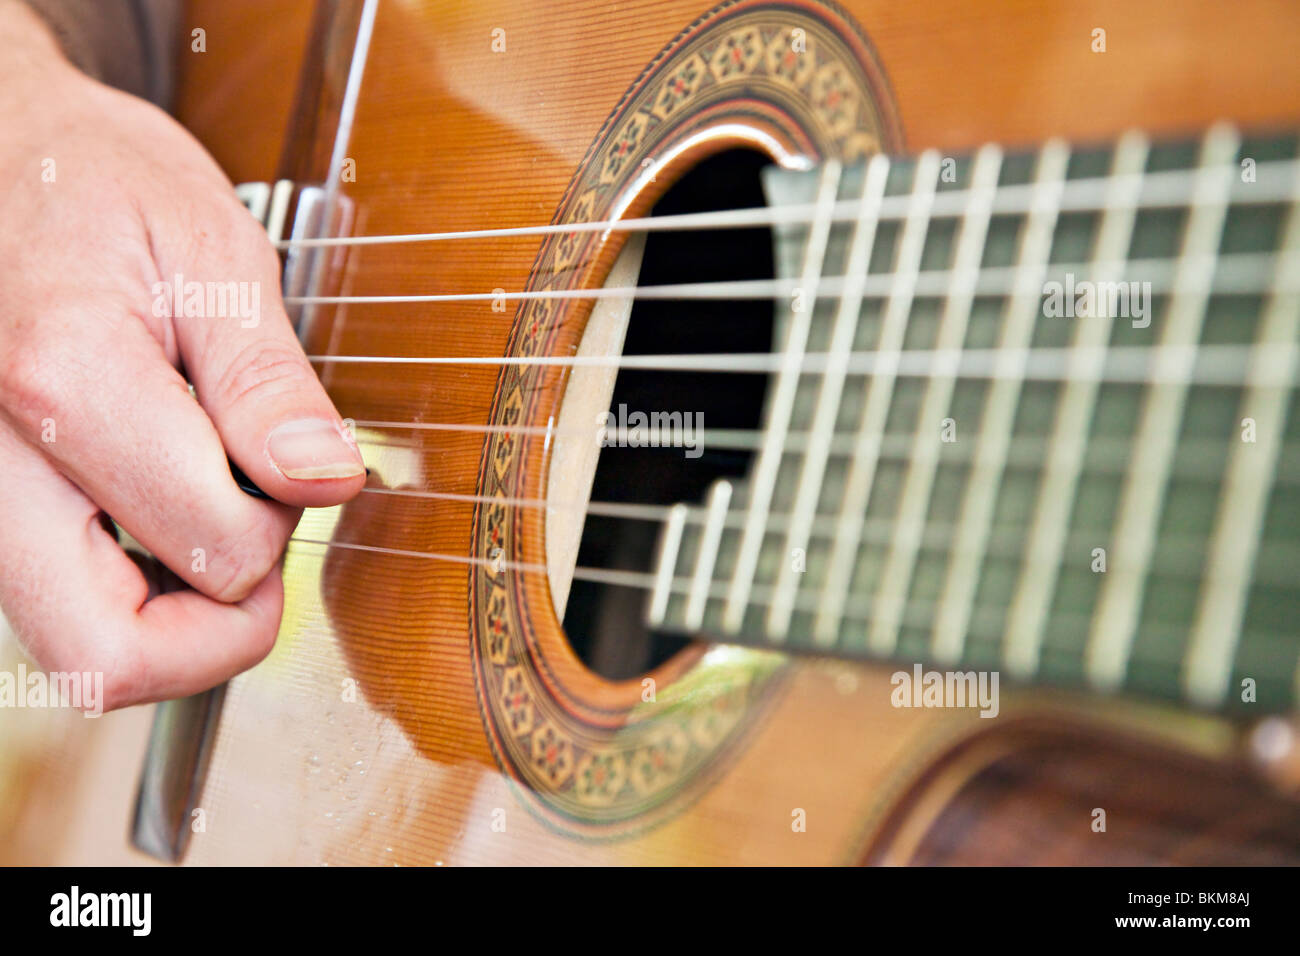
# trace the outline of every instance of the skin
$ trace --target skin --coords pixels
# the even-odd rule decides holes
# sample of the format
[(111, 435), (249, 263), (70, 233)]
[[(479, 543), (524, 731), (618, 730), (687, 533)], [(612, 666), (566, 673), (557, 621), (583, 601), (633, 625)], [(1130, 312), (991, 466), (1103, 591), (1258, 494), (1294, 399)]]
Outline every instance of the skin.
[[(298, 343), (280, 300), (280, 264), (263, 231), (235, 198), (229, 181), (197, 142), (162, 110), (89, 79), (65, 60), (47, 29), (20, 4), (0, 3), (0, 286), (0, 605), (24, 648), (47, 671), (103, 672), (105, 710), (200, 692), (257, 663), (273, 646), (284, 602), (279, 560), (303, 507), (331, 506), (352, 499), (366, 481), (361, 457)], [(256, 283), (261, 303), (255, 327), (246, 316), (175, 317), (159, 286), (179, 272), (187, 282)], [(121, 549), (108, 515), (179, 579), (174, 590), (158, 593), (155, 573)], [(267, 503), (242, 493), (230, 476), (227, 455), (275, 500)]]

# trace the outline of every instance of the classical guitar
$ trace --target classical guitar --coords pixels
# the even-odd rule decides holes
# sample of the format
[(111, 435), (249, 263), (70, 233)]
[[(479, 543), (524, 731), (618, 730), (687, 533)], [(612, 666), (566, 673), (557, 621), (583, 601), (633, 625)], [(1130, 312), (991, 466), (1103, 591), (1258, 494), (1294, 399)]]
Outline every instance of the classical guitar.
[(266, 662), (207, 695), (88, 720), (63, 712), (0, 711), (0, 858), (7, 862), (358, 863), (1294, 863), (1300, 860), (1300, 669), (1300, 414), (1295, 387), (1300, 336), (1300, 71), (1294, 51), (1300, 8), (1280, 1), (895, 3), (884, 0), (535, 0), (531, 3), (195, 1), (188, 15), (204, 49), (184, 56), (179, 115), (221, 162), (284, 256), (286, 302), (321, 378), (354, 429), (372, 475), (354, 502), (305, 515), (285, 557), (287, 605), (278, 645)]

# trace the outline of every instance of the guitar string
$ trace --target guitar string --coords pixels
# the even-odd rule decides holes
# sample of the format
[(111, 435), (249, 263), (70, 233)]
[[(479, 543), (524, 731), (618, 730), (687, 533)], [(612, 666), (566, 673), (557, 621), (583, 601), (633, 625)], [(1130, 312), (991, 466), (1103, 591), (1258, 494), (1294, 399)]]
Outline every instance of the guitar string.
[[(602, 448), (674, 450), (705, 446), (733, 451), (752, 451), (761, 443), (761, 430), (717, 430), (719, 437), (700, 437), (698, 445), (687, 445), (679, 435), (663, 442), (654, 437), (653, 431), (615, 430), (605, 436), (618, 436)], [(1191, 440), (1181, 443), (1179, 454), (1187, 459), (1176, 466), (1172, 477), (1182, 480), (1209, 480), (1217, 474), (1212, 462), (1232, 444), (1228, 441)], [(1083, 469), (1093, 476), (1111, 476), (1125, 473), (1131, 448), (1130, 441), (1097, 437), (1079, 446), (1095, 457)], [(1043, 471), (1050, 440), (1043, 436), (1024, 435), (1011, 438), (1008, 448), (1011, 468)], [(516, 434), (532, 437), (554, 438), (564, 436), (594, 438), (590, 432), (529, 426), (488, 426), (452, 425), (445, 429), (454, 434)], [(889, 435), (876, 439), (879, 460), (897, 463), (908, 461), (911, 438), (906, 435)], [(951, 463), (968, 465), (982, 436), (975, 432), (962, 443), (952, 443), (944, 457)], [(854, 457), (860, 449), (855, 437), (841, 432), (832, 439), (830, 454), (837, 457)], [(1293, 466), (1276, 476), (1279, 485), (1300, 484), (1300, 453), (1292, 452), (1285, 460)], [(378, 429), (443, 429), (423, 423), (412, 424), (356, 421), (356, 427)], [(808, 432), (791, 432), (785, 447), (788, 452), (803, 452), (808, 446)], [(419, 448), (411, 442), (387, 442), (363, 436), (357, 444), (368, 447)], [(1209, 467), (1196, 467), (1198, 460), (1211, 462)], [(713, 435), (707, 429), (696, 434)]]
[[(547, 565), (501, 558), (488, 558), (329, 540), (295, 534), (288, 540), (294, 544), (396, 557), (405, 557), (444, 563), (486, 568), (496, 574), (507, 572), (546, 575), (550, 573)], [(653, 572), (577, 565), (574, 570), (573, 579), (646, 592), (654, 591), (658, 576)], [(872, 600), (863, 596), (850, 596), (846, 609), (857, 608), (857, 613), (844, 613), (840, 619), (870, 622)], [(761, 608), (771, 608), (773, 586), (755, 583), (748, 604)], [(727, 597), (728, 580), (712, 577), (707, 583), (707, 595), (710, 601), (722, 601)], [(673, 594), (688, 595), (694, 583), (690, 577), (673, 575), (669, 589)], [(796, 610), (811, 612), (818, 610), (817, 595), (800, 593), (795, 597)], [(901, 603), (904, 608), (935, 607), (937, 601), (909, 598)], [(1300, 549), (1277, 549), (1281, 560), (1294, 560), (1300, 556)], [(1189, 577), (1199, 577), (1198, 568), (1186, 568)], [(728, 640), (735, 642), (739, 636), (731, 635)], [(1168, 571), (1178, 571), (1177, 566), (1169, 566)], [(1069, 564), (1063, 557), (1061, 565)]]
[[(846, 287), (862, 284), (862, 296), (867, 299), (887, 299), (900, 277), (893, 273), (868, 273), (864, 280), (861, 275), (822, 276), (816, 289), (804, 289), (799, 279), (755, 279), (595, 288), (384, 295), (341, 295), (285, 296), (285, 305), (337, 305), (428, 304), (462, 302), (508, 302), (626, 299), (645, 301), (739, 301), (793, 299), (797, 294), (808, 301), (841, 298)], [(1255, 294), (1273, 289), (1271, 280), (1278, 253), (1229, 253), (1218, 258), (1220, 275), (1215, 278), (1216, 295)], [(1115, 262), (1125, 274), (1143, 276), (1142, 287), (1153, 294), (1172, 292), (1178, 260), (1172, 257), (1150, 258)], [(1015, 290), (1018, 269), (1014, 266), (981, 267), (975, 287), (976, 296), (1006, 296)], [(943, 297), (949, 292), (952, 270), (924, 270), (908, 280), (916, 283), (915, 296), (921, 298)], [(1095, 262), (1053, 263), (1045, 280), (1049, 282), (1087, 273), (1099, 265)], [(503, 322), (515, 317), (501, 313)], [(1085, 287), (1078, 283), (1075, 297)]]
[[(1192, 363), (1189, 382), (1197, 385), (1287, 387), (1293, 384), (1291, 370), (1298, 345), (1280, 345), (1263, 361), (1253, 361), (1253, 348), (1243, 345), (1165, 345), (1102, 347), (1081, 352), (1077, 347), (1035, 347), (1022, 350), (1025, 379), (1052, 382), (1071, 381), (1072, 358), (1096, 358), (1102, 381), (1135, 384), (1149, 384), (1163, 382), (1172, 364)], [(310, 355), (311, 362), (342, 364), (389, 364), (509, 367), (593, 367), (646, 370), (733, 373), (768, 373), (780, 370), (783, 356), (772, 353), (702, 353), (680, 354), (598, 356), (398, 356)], [(941, 374), (970, 379), (994, 379), (1005, 375), (1005, 357), (1000, 349), (907, 350), (889, 358), (898, 376), (925, 379)], [(854, 351), (846, 362), (848, 375), (871, 376), (882, 362), (879, 352)], [(803, 373), (821, 373), (836, 356), (823, 352), (810, 352), (803, 355), (798, 368)]]
[[(547, 439), (566, 438), (590, 438), (603, 442), (604, 447), (631, 447), (690, 448), (683, 434), (687, 430), (684, 426), (675, 429), (671, 426), (567, 428), (552, 426), (494, 425), (349, 419), (354, 427), (378, 430), (434, 431), (478, 435), (494, 434), (517, 435)], [(730, 429), (697, 427), (690, 430), (700, 444), (728, 450), (755, 450), (761, 443), (762, 429)], [(911, 434), (877, 435), (875, 442), (885, 460), (905, 460)], [(831, 454), (854, 455), (858, 436), (855, 432), (832, 433)], [(786, 446), (789, 451), (804, 451), (812, 437), (811, 431), (788, 432)], [(1012, 439), (1038, 453), (1047, 449), (1048, 436), (1022, 435)], [(1112, 455), (1125, 454), (1130, 446), (1127, 441), (1103, 438), (1095, 440)], [(980, 440), (980, 433), (973, 433), (965, 444), (954, 443), (951, 452), (955, 457), (974, 453), (968, 447)], [(1185, 444), (1189, 447), (1202, 447), (1207, 455), (1222, 449), (1219, 443), (1193, 441)], [(402, 443), (383, 443), (391, 446)]]
[[(598, 232), (662, 232), (810, 224), (816, 211), (815, 203), (802, 203), (715, 212), (583, 222), (385, 235), (280, 239), (273, 244), (279, 249), (354, 246), (542, 236)], [(1290, 199), (1292, 177), (1300, 174), (1300, 160), (1279, 160), (1257, 163), (1255, 183), (1236, 182), (1230, 196), (1234, 204), (1268, 204)], [(1141, 181), (1138, 209), (1188, 208), (1186, 190), (1194, 181), (1196, 170), (1170, 170), (1132, 177)], [(1073, 179), (1064, 186), (1061, 212), (1096, 212), (1102, 210), (1108, 188), (1119, 177), (1103, 176)], [(1027, 213), (1031, 207), (1032, 187), (1028, 184), (999, 186), (992, 208), (992, 215)], [(967, 202), (969, 190), (953, 189), (935, 194), (932, 216), (939, 219), (959, 215)], [(900, 220), (906, 217), (909, 195), (886, 196), (880, 204), (879, 217), (883, 220)], [(852, 222), (858, 215), (858, 202), (853, 199), (836, 201), (831, 213), (833, 222)]]
[[(418, 558), (459, 564), (483, 566), (500, 573), (507, 570), (526, 573), (547, 574), (546, 566), (533, 563), (506, 561), (365, 545), (348, 542), (331, 542), (296, 536), (289, 540), (300, 544), (397, 556)], [(647, 591), (653, 590), (656, 584), (655, 575), (645, 572), (593, 568), (578, 566), (574, 571), (573, 577), (580, 580)], [(672, 593), (686, 595), (695, 585), (690, 579), (673, 576), (667, 587)], [(768, 606), (767, 597), (770, 588), (764, 585), (757, 585), (750, 603), (759, 607)], [(726, 582), (715, 579), (708, 583), (708, 595), (710, 599), (724, 598)], [(852, 604), (849, 611), (844, 616), (845, 620), (868, 620), (867, 612)], [(796, 606), (805, 611), (807, 599), (796, 599)], [(908, 602), (912, 605), (922, 602)]]
[[(290, 540), (298, 544), (339, 550), (381, 554), (488, 568), (498, 575), (506, 571), (545, 575), (549, 573), (546, 565), (412, 550), (324, 540), (295, 535)], [(577, 566), (572, 578), (593, 583), (639, 590), (648, 594), (664, 586), (670, 594), (686, 596), (697, 586), (691, 579), (674, 575), (663, 583), (655, 573)], [(860, 627), (864, 634), (875, 616), (871, 598), (851, 594), (844, 603), (839, 616), (840, 623)], [(928, 628), (935, 612), (937, 601), (908, 596), (900, 605), (902, 626)], [(1000, 639), (1002, 626), (996, 615), (981, 614), (982, 608), (977, 608), (968, 625), (970, 635), (986, 642)], [(759, 609), (771, 609), (773, 587), (757, 583), (751, 590), (748, 604)], [(1091, 615), (1062, 611), (1056, 620), (1061, 628), (1086, 629)], [(794, 597), (794, 610), (812, 614), (818, 610), (818, 594), (800, 593)], [(728, 581), (712, 579), (707, 584), (707, 597), (711, 602), (725, 599)], [(763, 638), (743, 638), (737, 634), (719, 634), (714, 636), (727, 643), (741, 643), (770, 647), (773, 643)], [(1178, 628), (1151, 622), (1147, 628), (1152, 631), (1167, 631), (1171, 640), (1178, 637)], [(836, 648), (851, 655), (866, 648), (840, 642)], [(690, 633), (712, 633), (708, 628), (696, 628)]]
[[(385, 547), (347, 542), (329, 541), (295, 535), (289, 539), (296, 544), (401, 557), (410, 557), (447, 563), (484, 567), (499, 574), (508, 571), (532, 574), (548, 574), (546, 566), (533, 563)], [(652, 573), (578, 566), (574, 571), (573, 578), (585, 581), (646, 591), (654, 589), (656, 576)], [(688, 578), (674, 576), (669, 585), (671, 592), (679, 594), (688, 594), (693, 582)], [(709, 598), (714, 599), (724, 597), (726, 582), (714, 578), (708, 584)], [(759, 595), (750, 602), (757, 606), (766, 606), (767, 586), (759, 585), (753, 589)], [(796, 605), (803, 611), (806, 601), (801, 599)], [(853, 619), (853, 615), (845, 615), (846, 619)]]
[[(378, 430), (432, 431), (474, 435), (503, 434), (549, 439), (562, 438), (590, 438), (601, 441), (600, 427), (587, 429), (518, 425), (488, 425), (351, 419), (354, 427)], [(651, 427), (604, 428), (603, 447), (691, 449), (684, 436), (685, 428)], [(757, 449), (761, 441), (762, 429), (716, 429), (697, 427), (691, 430), (699, 446), (744, 451)], [(1041, 457), (1049, 448), (1050, 436), (1021, 435), (1012, 437), (1012, 449), (1025, 456), (1016, 466), (1042, 465)], [(904, 461), (911, 441), (911, 434), (877, 435), (873, 442), (883, 460)], [(1132, 444), (1126, 439), (1094, 437), (1089, 444), (1090, 451), (1101, 449), (1106, 461), (1114, 460), (1116, 466), (1125, 465)], [(831, 455), (854, 456), (861, 436), (854, 433), (838, 432), (831, 435)], [(1189, 457), (1216, 455), (1224, 450), (1223, 442), (1193, 439), (1180, 443)], [(981, 435), (974, 432), (965, 443), (955, 443), (944, 453), (959, 461), (965, 461), (975, 451), (970, 447), (979, 442)], [(786, 448), (791, 451), (805, 451), (811, 438), (811, 432), (789, 432)], [(411, 442), (386, 442), (366, 436), (359, 443), (387, 447), (415, 447)], [(1300, 482), (1298, 474), (1280, 476), (1285, 480)], [(1092, 464), (1091, 470), (1109, 473), (1107, 468)]]
[[(550, 499), (437, 492), (405, 488), (364, 487), (361, 492), (388, 497), (451, 502), (459, 504), (492, 504), (515, 508), (565, 512), (620, 520), (666, 522), (677, 507), (685, 508), (683, 522), (702, 526), (707, 519), (708, 504), (663, 505), (631, 502), (592, 501), (585, 505), (576, 501), (556, 501)], [(809, 533), (816, 538), (834, 539), (840, 530), (839, 515), (822, 512), (813, 514), (808, 524)], [(994, 553), (1007, 557), (1020, 555), (1018, 545), (1024, 541), (1020, 530), (1004, 530), (993, 534), (997, 549)], [(887, 544), (891, 521), (868, 518), (864, 522), (864, 540), (873, 544)], [(950, 538), (955, 525), (948, 522), (928, 522), (925, 533), (948, 553), (952, 552)], [(1286, 575), (1294, 561), (1300, 561), (1300, 547), (1275, 547), (1272, 553), (1279, 559), (1278, 576)], [(1166, 546), (1175, 554), (1192, 553), (1201, 540), (1196, 534), (1171, 537)], [(779, 512), (769, 515), (768, 533), (783, 533), (791, 527), (793, 515)], [(723, 529), (734, 530), (742, 528), (742, 514), (728, 511), (722, 520)], [(1073, 532), (1080, 539), (1079, 544), (1094, 542), (1101, 531)], [(1199, 570), (1199, 563), (1193, 562), (1197, 567), (1187, 569), (1189, 574)]]
[[(402, 489), (364, 488), (364, 492), (394, 496), (504, 504), (521, 507), (574, 509), (590, 515), (657, 521), (671, 511), (671, 506), (601, 502), (565, 505), (540, 499), (463, 495)], [(550, 573), (545, 565), (382, 547), (353, 542), (327, 541), (295, 535), (290, 540), (299, 544), (426, 559), (528, 573)], [(655, 573), (608, 568), (577, 566), (572, 577), (589, 582), (653, 592), (658, 583)], [(839, 618), (844, 622), (868, 626), (874, 617), (870, 599), (851, 595)], [(936, 602), (909, 598), (902, 603), (904, 625), (928, 626)], [(1270, 549), (1271, 561), (1266, 567), (1290, 568), (1300, 561), (1300, 549), (1274, 546)], [(1020, 556), (1014, 545), (1023, 537), (1017, 533), (1000, 533), (993, 537), (994, 544), (985, 552), (997, 554), (1004, 550), (1009, 558)], [(1167, 561), (1162, 563), (1163, 572), (1201, 581), (1205, 574), (1198, 561), (1182, 567)], [(970, 634), (980, 638), (996, 639), (1000, 632), (991, 624), (982, 623), (977, 609), (970, 623)], [(888, 540), (889, 523), (884, 521), (878, 529), (868, 518), (864, 523), (863, 539), (867, 542)], [(1171, 556), (1195, 552), (1200, 540), (1192, 537), (1165, 542)], [(755, 585), (749, 605), (762, 609), (772, 608), (770, 585)], [(668, 590), (673, 594), (687, 595), (695, 584), (689, 577), (673, 576)], [(925, 535), (942, 540), (945, 553), (953, 551), (947, 538), (952, 530), (929, 523)], [(724, 600), (727, 582), (713, 577), (707, 584), (709, 600)], [(795, 599), (795, 610), (810, 612), (818, 610), (815, 594), (799, 594)], [(814, 517), (814, 531), (833, 536), (838, 529), (825, 527), (833, 516), (819, 514)], [(1259, 583), (1286, 586), (1289, 579), (1256, 570)], [(686, 506), (692, 522), (701, 521), (706, 508)], [(779, 531), (788, 516), (773, 514), (770, 529)], [(738, 516), (728, 513), (724, 525), (735, 528)], [(1080, 626), (1088, 622), (1088, 615), (1075, 615)], [(1063, 554), (1059, 562), (1063, 567), (1070, 563)], [(735, 642), (738, 638), (733, 634), (728, 640)], [(1089, 543), (1096, 536), (1085, 536)]]

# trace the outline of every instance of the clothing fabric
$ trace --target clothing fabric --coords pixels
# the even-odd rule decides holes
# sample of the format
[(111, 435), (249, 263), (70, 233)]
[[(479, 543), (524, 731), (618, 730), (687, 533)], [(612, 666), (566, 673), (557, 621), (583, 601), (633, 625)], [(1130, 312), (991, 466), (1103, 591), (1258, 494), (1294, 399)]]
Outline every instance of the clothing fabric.
[(180, 52), (183, 0), (24, 0), (52, 29), (69, 59), (87, 74), (107, 84), (149, 100), (164, 108), (170, 108), (175, 90), (176, 65)]

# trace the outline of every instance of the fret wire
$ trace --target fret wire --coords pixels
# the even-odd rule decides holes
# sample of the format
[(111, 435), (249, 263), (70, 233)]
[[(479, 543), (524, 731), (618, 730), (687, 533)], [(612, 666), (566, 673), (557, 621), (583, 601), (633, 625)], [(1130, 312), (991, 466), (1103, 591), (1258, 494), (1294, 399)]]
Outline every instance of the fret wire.
[[(1177, 359), (1162, 351), (1156, 365), (1164, 373), (1148, 387), (1135, 440), (1133, 461), (1122, 491), (1115, 533), (1133, 544), (1115, 553), (1103, 578), (1085, 653), (1085, 672), (1090, 683), (1101, 690), (1116, 690), (1126, 677), (1159, 519), (1191, 374), (1190, 358)], [(1170, 302), (1160, 340), (1162, 345), (1195, 347), (1199, 340), (1232, 183), (1239, 138), (1229, 126), (1215, 126), (1205, 138), (1194, 188), (1194, 201), (1186, 223), (1175, 294)]]
[(1020, 282), (1006, 307), (998, 348), (1005, 357), (1003, 372), (989, 386), (980, 418), (980, 438), (966, 483), (954, 552), (950, 561), (934, 624), (930, 649), (938, 662), (951, 662), (960, 658), (1002, 478), (1024, 378), (1024, 353), (1031, 346), (1036, 317), (1041, 311), (1041, 291), (1056, 228), (1060, 198), (1070, 153), (1064, 143), (1055, 139), (1044, 146), (1037, 160), (1035, 201), (1023, 225), (1018, 257)]
[[(1104, 348), (1111, 338), (1112, 318), (1102, 309), (1102, 314), (1076, 325), (1071, 343), (1078, 349), (1056, 409), (1052, 434), (1021, 572), (1009, 610), (1002, 655), (1009, 672), (1024, 679), (1037, 671), (1045, 622), (1055, 590), (1073, 502), (1088, 442), (1087, 431), (1092, 418), (1101, 377), (1100, 363), (1093, 358), (1093, 350)], [(1136, 200), (1150, 147), (1142, 134), (1128, 133), (1119, 141), (1112, 161), (1115, 174), (1096, 233), (1090, 278), (1097, 282), (1114, 281), (1128, 251), (1136, 218)]]
[(895, 272), (899, 279), (885, 306), (876, 354), (881, 357), (880, 367), (870, 380), (842, 502), (840, 517), (843, 532), (834, 542), (813, 626), (814, 642), (820, 647), (832, 646), (838, 634), (842, 609), (847, 598), (877, 465), (896, 376), (898, 354), (902, 348), (934, 201), (941, 161), (938, 151), (930, 150), (921, 155), (914, 168), (908, 211), (896, 253)]
[(671, 592), (671, 586), (686, 522), (690, 509), (684, 504), (679, 503), (667, 508), (667, 519), (662, 528), (656, 564), (658, 569), (649, 601), (646, 618), (648, 626), (652, 628), (658, 627), (664, 620)]
[[(938, 461), (940, 443), (935, 432), (950, 404), (957, 376), (948, 374), (928, 378), (914, 436), (913, 450), (896, 519), (897, 527), (877, 592), (876, 609), (868, 635), (868, 645), (876, 654), (892, 654), (896, 649), (902, 609), (909, 591), (920, 537)], [(952, 286), (941, 317), (935, 345), (941, 349), (960, 349), (963, 344), (974, 295), (975, 282), (984, 249), (992, 202), (1000, 173), (1002, 154), (996, 147), (984, 147), (977, 153), (972, 174), (971, 202), (963, 219), (955, 253)]]
[(784, 438), (788, 428), (801, 372), (812, 315), (816, 307), (816, 292), (822, 274), (831, 225), (831, 209), (836, 199), (842, 168), (839, 162), (831, 160), (824, 165), (818, 186), (817, 215), (806, 241), (800, 279), (801, 308), (796, 309), (793, 297), (788, 314), (788, 328), (779, 371), (772, 389), (764, 442), (748, 484), (747, 516), (724, 612), (723, 626), (726, 631), (739, 631), (742, 626), (765, 532), (764, 526), (783, 453)]
[[(1187, 698), (1203, 706), (1220, 706), (1227, 696), (1240, 636), (1249, 585), (1254, 572), (1257, 548), (1283, 438), (1290, 387), (1251, 386), (1242, 397), (1238, 415), (1252, 418), (1256, 424), (1255, 443), (1237, 442), (1232, 447), (1223, 481), (1202, 586), (1181, 677)], [(1300, 332), (1300, 295), (1291, 278), (1300, 272), (1300, 180), (1298, 176), (1294, 201), (1287, 217), (1274, 286), (1256, 337), (1254, 360), (1261, 362), (1278, 344), (1292, 343)]]
[[(792, 554), (807, 549), (809, 526), (816, 511), (847, 374), (848, 361), (860, 323), (863, 301), (863, 280), (849, 285), (839, 303), (828, 348), (831, 358), (823, 375), (816, 403), (807, 450), (803, 456), (793, 509), (793, 516), (786, 535), (773, 601), (769, 608), (766, 623), (768, 636), (775, 641), (783, 640), (790, 624), (795, 594), (802, 576), (794, 570)], [(860, 217), (854, 225), (851, 245), (846, 262), (846, 272), (865, 280), (876, 235), (879, 203), (883, 196), (889, 170), (889, 160), (878, 154), (868, 163), (860, 199)]]
[(706, 518), (696, 555), (696, 562), (684, 618), (687, 629), (697, 631), (702, 625), (725, 521), (733, 494), (733, 487), (730, 481), (720, 480), (714, 483), (709, 494)]

